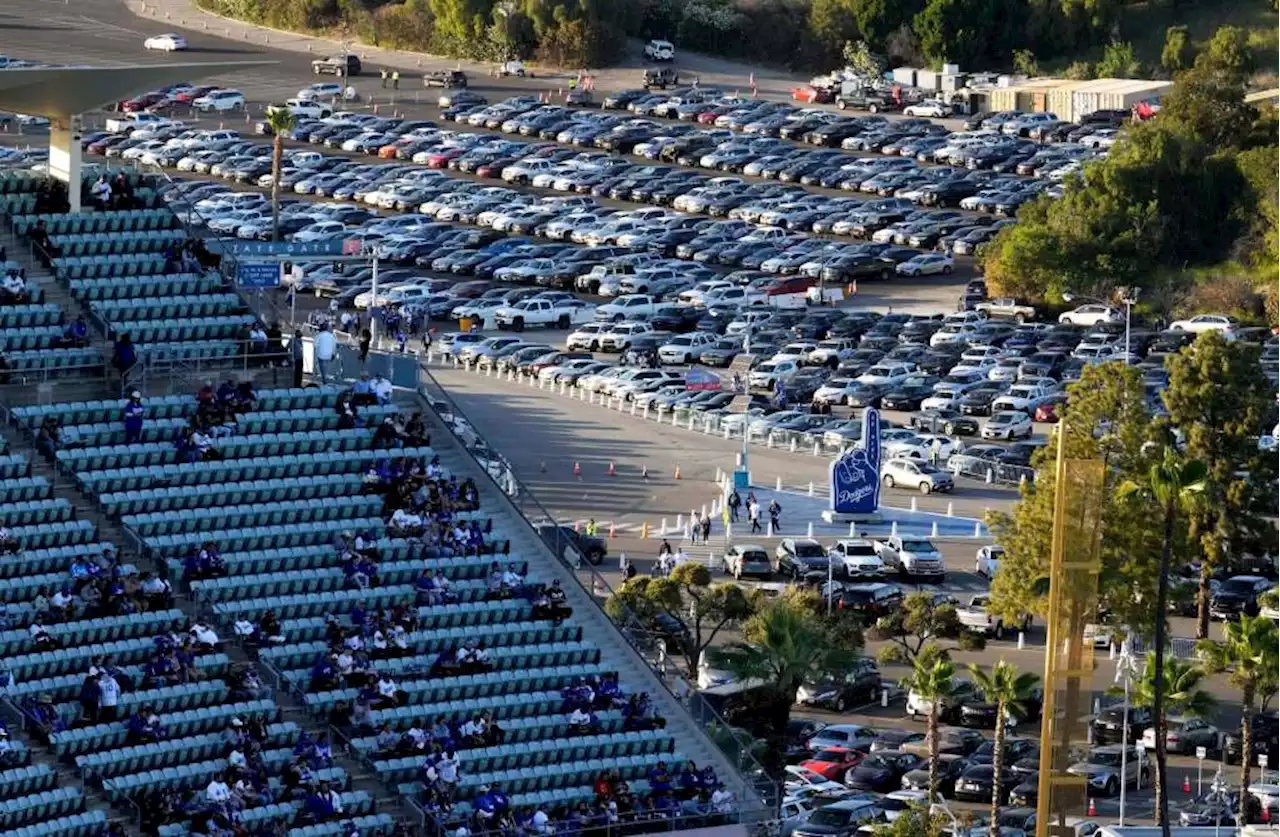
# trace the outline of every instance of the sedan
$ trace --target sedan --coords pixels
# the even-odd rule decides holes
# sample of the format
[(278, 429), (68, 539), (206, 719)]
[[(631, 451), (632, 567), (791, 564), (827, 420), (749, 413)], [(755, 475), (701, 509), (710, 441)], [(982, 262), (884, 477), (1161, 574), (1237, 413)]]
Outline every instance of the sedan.
[(865, 757), (861, 751), (834, 747), (820, 750), (807, 760), (802, 762), (800, 766), (817, 774), (828, 780), (839, 781)]
[(871, 754), (845, 775), (846, 786), (854, 789), (884, 792), (901, 787), (902, 778), (905, 773), (919, 765), (921, 759), (916, 755), (899, 751), (885, 751)]
[(988, 440), (1003, 439), (1011, 441), (1019, 437), (1030, 438), (1035, 431), (1030, 417), (1023, 411), (1001, 411), (994, 414), (982, 428), (981, 437)]
[[(955, 782), (954, 795), (956, 799), (977, 802), (990, 802), (994, 793), (995, 775), (993, 767), (989, 765), (975, 765), (966, 769)], [(1016, 778), (1012, 771), (1001, 770), (1001, 798), (999, 802), (1003, 804)]]
[[(1209, 753), (1221, 752), (1223, 735), (1217, 727), (1201, 719), (1192, 717), (1171, 716), (1166, 719), (1166, 742), (1168, 753), (1195, 754), (1198, 747), (1205, 747)], [(1144, 731), (1142, 739), (1144, 745), (1149, 751), (1154, 750), (1155, 739), (1154, 728), (1149, 727)]]
[(739, 580), (745, 575), (754, 575), (770, 579), (773, 573), (772, 562), (768, 553), (764, 548), (757, 545), (745, 544), (736, 544), (728, 548), (724, 556), (724, 572), (732, 575)]
[[(968, 760), (963, 756), (952, 754), (939, 754), (937, 763), (938, 791), (943, 797), (953, 797), (955, 783), (962, 773), (970, 766)], [(927, 790), (929, 786), (930, 762), (922, 759), (915, 767), (903, 774), (900, 787), (905, 790)]]
[(147, 38), (144, 42), (144, 49), (167, 52), (182, 51), (188, 49), (188, 45), (184, 38), (180, 35), (172, 33), (169, 33)]

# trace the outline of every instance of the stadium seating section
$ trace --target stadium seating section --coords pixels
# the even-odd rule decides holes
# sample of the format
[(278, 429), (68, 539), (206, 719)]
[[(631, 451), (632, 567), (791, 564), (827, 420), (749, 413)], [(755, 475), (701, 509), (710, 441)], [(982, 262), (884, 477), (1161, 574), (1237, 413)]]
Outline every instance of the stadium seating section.
[[(313, 758), (306, 742), (353, 707), (366, 709), (360, 724), (347, 728), (353, 755), (389, 792), (423, 804), (424, 758), (386, 752), (377, 734), (443, 723), (457, 725), (483, 713), (502, 730), (502, 742), (458, 744), (453, 811), (433, 813), (442, 827), (464, 821), (482, 786), (500, 786), (515, 806), (547, 809), (595, 799), (593, 783), (603, 771), (616, 771), (640, 795), (656, 763), (680, 764), (675, 738), (658, 724), (641, 729), (624, 717), (626, 682), (615, 705), (598, 707), (591, 730), (569, 725), (566, 693), (587, 678), (609, 678), (614, 669), (574, 620), (550, 619), (534, 600), (546, 580), (538, 562), (509, 552), (509, 543), (484, 508), (453, 511), (453, 523), (482, 534), (483, 546), (453, 549), (396, 531), (385, 522), (383, 497), (368, 490), (368, 473), (396, 458), (428, 466), (434, 453), (428, 444), (374, 447), (375, 427), (398, 411), (395, 405), (363, 406), (359, 426), (339, 428), (337, 387), (261, 390), (230, 434), (216, 439), (217, 458), (183, 460), (174, 441), (198, 409), (195, 394), (145, 397), (145, 421), (137, 439), (125, 440), (122, 400), (27, 405), (10, 410), (10, 421), (28, 441), (49, 417), (61, 421), (63, 445), (54, 458), (56, 471), (124, 530), (127, 544), (109, 544), (44, 477), (31, 475), (32, 449), (0, 450), (0, 524), (8, 530), (10, 553), (0, 555), (0, 660), (17, 681), (5, 698), (25, 713), (27, 727), (0, 756), (0, 830), (30, 837), (79, 837), (101, 833), (109, 813), (85, 808), (85, 788), (101, 790), (116, 816), (137, 816), (169, 837), (185, 834), (199, 823), (205, 786), (228, 770), (232, 738), (248, 725), (257, 731), (254, 759), (267, 780), (236, 816), (248, 829), (281, 822), (293, 837), (346, 837), (352, 823), (367, 837), (395, 832), (398, 819), (376, 809), (373, 794), (351, 788), (347, 770), (320, 756), (310, 772), (340, 793), (342, 816), (318, 823), (283, 783), (297, 761)], [(214, 276), (163, 272), (162, 246), (178, 239), (171, 217), (160, 210), (49, 215), (22, 214), (33, 180), (12, 174), (0, 179), (0, 201), (15, 231), (26, 234), (41, 220), (63, 253), (53, 261), (57, 276), (114, 334), (127, 329), (143, 347), (182, 343), (234, 347), (250, 317)], [(412, 622), (393, 655), (372, 655), (370, 679), (395, 682), (395, 700), (376, 703), (354, 682), (316, 677), (335, 638), (360, 632), (353, 618), (382, 609)], [(147, 603), (140, 612), (100, 613), (85, 604), (63, 614), (48, 597), (81, 584), (87, 571), (117, 576), (125, 599)], [(34, 304), (0, 312), (0, 343), (13, 357), (57, 337), (56, 312)], [(185, 634), (184, 597), (210, 619), (222, 647), (200, 647), (183, 659), (192, 677), (168, 677), (172, 633)], [(125, 686), (114, 718), (90, 718), (81, 697), (89, 667), (107, 660)], [(337, 544), (356, 533), (377, 549), (377, 583), (363, 588)], [(253, 632), (246, 644), (267, 687), (251, 688), (231, 646), (265, 618), (279, 620), (271, 638)], [(467, 642), (481, 642), (490, 657), (485, 670), (463, 670), (447, 665)], [(34, 748), (74, 768), (84, 787), (60, 787), (49, 764), (30, 764)], [(127, 592), (151, 568), (172, 584), (173, 600)], [(211, 577), (191, 577), (207, 544), (216, 545), (221, 569)], [(494, 595), (494, 562), (521, 579), (516, 594)], [(423, 594), (424, 568), (448, 583), (448, 595)], [(304, 708), (301, 722), (283, 720), (283, 700)], [(115, 561), (122, 547), (139, 556), (136, 566)], [(197, 805), (174, 804), (193, 792)]]

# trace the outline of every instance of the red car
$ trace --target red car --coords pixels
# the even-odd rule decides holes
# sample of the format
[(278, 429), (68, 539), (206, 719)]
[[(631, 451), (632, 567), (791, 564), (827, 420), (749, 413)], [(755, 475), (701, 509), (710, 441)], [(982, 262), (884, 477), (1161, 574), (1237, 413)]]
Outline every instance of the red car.
[(827, 748), (817, 752), (809, 759), (802, 762), (800, 766), (816, 773), (831, 781), (842, 782), (847, 771), (855, 767), (867, 754), (845, 748)]
[(175, 94), (172, 98), (175, 103), (189, 104), (197, 98), (207, 95), (215, 90), (220, 89), (216, 86), (212, 85), (201, 85)]
[(434, 169), (446, 168), (451, 161), (467, 152), (467, 149), (456, 147), (452, 147), (431, 155), (427, 161), (428, 167)]
[(493, 178), (500, 177), (502, 169), (517, 162), (517, 158), (513, 157), (503, 157), (482, 165), (476, 169), (475, 174), (480, 177), (485, 178)]
[(151, 92), (126, 100), (120, 104), (120, 108), (123, 112), (130, 113), (144, 111), (163, 102), (166, 98), (165, 94), (156, 92)]
[(1067, 400), (1067, 394), (1059, 393), (1048, 397), (1037, 406), (1034, 412), (1033, 419), (1037, 422), (1056, 423), (1061, 419), (1060, 411)]

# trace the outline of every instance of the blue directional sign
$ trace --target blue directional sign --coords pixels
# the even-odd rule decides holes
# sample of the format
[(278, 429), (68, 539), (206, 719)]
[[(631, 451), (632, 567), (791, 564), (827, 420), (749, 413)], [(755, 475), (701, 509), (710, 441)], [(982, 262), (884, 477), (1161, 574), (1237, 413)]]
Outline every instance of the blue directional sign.
[(281, 265), (277, 263), (251, 263), (242, 262), (237, 265), (237, 284), (243, 288), (274, 288), (279, 286), (281, 281)]
[[(313, 242), (271, 241), (248, 241), (224, 239), (211, 239), (206, 244), (211, 251), (238, 257), (259, 255), (282, 256), (329, 256), (354, 255), (359, 253), (359, 243), (346, 239), (337, 239)], [(352, 243), (356, 245), (353, 250)]]

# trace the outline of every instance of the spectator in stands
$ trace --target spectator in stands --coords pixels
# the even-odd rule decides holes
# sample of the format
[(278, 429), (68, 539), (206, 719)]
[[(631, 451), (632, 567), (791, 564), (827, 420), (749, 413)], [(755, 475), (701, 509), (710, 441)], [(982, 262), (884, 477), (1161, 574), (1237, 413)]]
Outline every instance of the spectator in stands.
[(226, 565), (221, 556), (217, 543), (213, 541), (207, 541), (198, 549), (193, 551), (184, 561), (184, 575), (191, 580), (202, 580), (225, 577), (228, 571)]
[(0, 768), (7, 768), (18, 766), (22, 760), (20, 751), (15, 749), (9, 737), (9, 732), (5, 723), (0, 720)]
[(250, 327), (248, 333), (248, 353), (256, 358), (255, 365), (266, 364), (269, 347), (269, 340), (265, 325), (260, 321), (255, 321)]
[(47, 744), (52, 733), (61, 731), (65, 726), (57, 711), (52, 695), (46, 693), (39, 696), (34, 705), (30, 706), (27, 712), (29, 722), (26, 728), (32, 731), (35, 738), (40, 741)]
[(112, 723), (118, 719), (118, 708), (121, 692), (121, 686), (109, 671), (103, 671), (98, 678), (98, 706), (97, 717), (99, 723)]
[(29, 238), (35, 247), (43, 262), (47, 265), (50, 259), (61, 255), (58, 247), (52, 243), (44, 219), (37, 221), (36, 225), (29, 234)]
[(43, 420), (36, 436), (35, 445), (40, 454), (52, 463), (55, 459), (57, 451), (62, 447), (62, 431), (59, 418), (55, 416), (48, 416)]
[(203, 653), (208, 653), (216, 651), (220, 644), (220, 638), (215, 630), (205, 622), (197, 621), (191, 627), (189, 633), (197, 651)]
[[(135, 444), (141, 441), (146, 410), (142, 403), (141, 393), (136, 390), (130, 392), (128, 400), (123, 410), (124, 444)], [(117, 346), (128, 339), (128, 335), (123, 335)]]
[(395, 708), (403, 704), (407, 698), (407, 694), (402, 690), (394, 679), (388, 673), (382, 673), (376, 683), (376, 690), (377, 696), (374, 702), (374, 708), (379, 710)]
[(148, 610), (163, 610), (172, 607), (173, 602), (171, 585), (167, 580), (149, 572), (142, 574), (141, 592)]
[(293, 370), (293, 387), (298, 388), (303, 386), (304, 364), (304, 343), (301, 329), (295, 329), (288, 346), (288, 358)]
[(393, 396), (393, 385), (383, 374), (377, 374), (372, 379), (371, 384), (373, 393), (379, 404), (389, 404)]
[(590, 735), (597, 734), (601, 729), (600, 722), (595, 715), (580, 708), (576, 708), (569, 713), (568, 724), (570, 733), (576, 735)]
[(535, 619), (549, 619), (557, 626), (572, 615), (572, 609), (567, 606), (567, 599), (558, 579), (554, 579), (550, 588), (545, 588), (536, 595), (533, 601), (533, 615)]
[(146, 704), (130, 717), (127, 723), (127, 731), (126, 742), (131, 745), (158, 742), (168, 734), (158, 714), (150, 704)]
[(87, 322), (82, 314), (74, 320), (64, 325), (62, 335), (57, 345), (62, 348), (78, 348), (87, 346), (89, 342), (89, 332)]
[(232, 699), (236, 701), (246, 701), (262, 699), (270, 696), (271, 690), (265, 686), (254, 667), (249, 665), (245, 665), (233, 671), (228, 677), (228, 684), (231, 690)]
[(121, 377), (122, 384), (126, 381), (130, 370), (137, 364), (137, 353), (129, 333), (122, 333), (116, 339), (113, 346), (113, 352), (112, 365)]
[(13, 305), (30, 303), (30, 296), (25, 281), (16, 270), (8, 270), (0, 281), (0, 304)]
[(236, 809), (235, 798), (231, 788), (234, 778), (231, 769), (222, 773), (216, 774), (206, 787), (205, 792), (205, 800), (214, 809), (224, 814), (229, 814)]
[(98, 723), (99, 675), (91, 673), (86, 675), (82, 682), (79, 697), (79, 701), (81, 708), (81, 718), (84, 722), (92, 725)]
[(327, 384), (329, 375), (332, 370), (332, 366), (336, 357), (337, 347), (336, 340), (327, 322), (317, 334), (314, 340), (314, 351), (316, 372), (322, 384)]
[(21, 544), (8, 528), (0, 526), (0, 554), (15, 554), (21, 551)]

